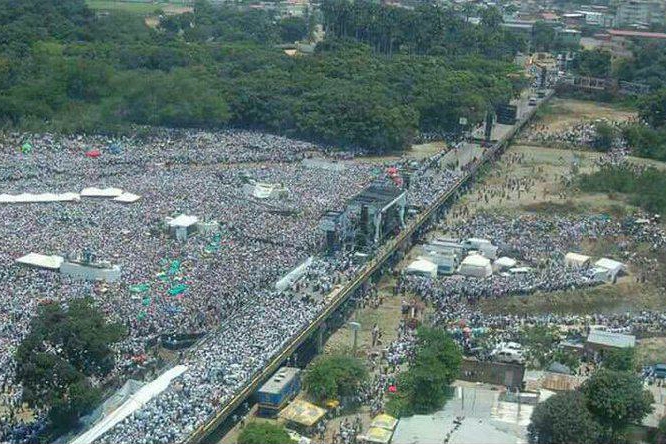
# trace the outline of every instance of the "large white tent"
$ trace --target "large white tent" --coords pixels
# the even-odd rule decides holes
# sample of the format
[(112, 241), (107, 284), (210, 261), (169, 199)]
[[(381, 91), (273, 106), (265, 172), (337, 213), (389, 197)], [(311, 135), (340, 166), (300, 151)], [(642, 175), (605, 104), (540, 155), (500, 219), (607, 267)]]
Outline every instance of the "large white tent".
[(503, 256), (494, 261), (493, 266), (495, 270), (502, 271), (507, 270), (513, 268), (517, 265), (517, 261), (511, 258), (504, 256)]
[(430, 261), (425, 259), (419, 258), (411, 263), (406, 269), (407, 274), (417, 275), (427, 277), (431, 277), (433, 278), (437, 276), (437, 270), (438, 268), (436, 264)]
[(611, 259), (606, 258), (602, 258), (594, 263), (595, 270), (599, 270), (600, 274), (603, 274), (606, 280), (615, 280), (618, 275), (625, 270), (626, 266), (622, 263)]
[(37, 253), (30, 253), (17, 259), (16, 258), (16, 262), (24, 265), (52, 270), (58, 270), (61, 266), (64, 260), (63, 256), (53, 255), (45, 255)]
[(569, 267), (580, 268), (589, 266), (590, 261), (590, 257), (588, 256), (572, 252), (568, 252), (565, 256), (565, 265)]
[(83, 197), (101, 197), (105, 198), (118, 197), (123, 194), (123, 190), (118, 188), (111, 187), (102, 189), (95, 187), (87, 187), (82, 190), (80, 194)]
[(493, 274), (490, 260), (483, 256), (476, 254), (470, 254), (462, 262), (459, 268), (459, 273), (466, 276), (477, 277), (487, 277)]
[(0, 203), (33, 203), (56, 202), (76, 201), (81, 199), (79, 193), (41, 193), (41, 194), (25, 193), (16, 195), (6, 194), (0, 194)]
[(113, 200), (118, 202), (127, 203), (132, 203), (138, 201), (142, 197), (133, 193), (125, 192), (120, 195), (114, 198)]

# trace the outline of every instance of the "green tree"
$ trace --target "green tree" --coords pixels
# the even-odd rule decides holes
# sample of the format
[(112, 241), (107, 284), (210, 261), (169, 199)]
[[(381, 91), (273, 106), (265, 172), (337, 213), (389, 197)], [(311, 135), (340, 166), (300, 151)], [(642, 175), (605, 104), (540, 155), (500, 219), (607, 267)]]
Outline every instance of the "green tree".
[(629, 373), (610, 370), (600, 369), (584, 382), (580, 389), (586, 399), (588, 409), (603, 428), (604, 433), (612, 442), (629, 424), (638, 423), (652, 410), (651, 404), (654, 400), (651, 393), (643, 389), (641, 378)]
[(111, 345), (123, 338), (124, 330), (120, 325), (107, 323), (103, 315), (88, 298), (69, 301), (67, 308), (57, 304), (49, 304), (40, 307), (36, 316), (32, 319), (29, 332), (19, 346), (15, 354), (17, 365), (17, 376), (24, 388), (23, 398), (29, 405), (48, 408), (53, 432), (57, 434), (76, 425), (79, 416), (91, 410), (99, 400), (100, 392), (91, 386), (89, 377), (103, 377), (113, 369), (114, 361)]
[(318, 402), (352, 395), (357, 393), (359, 386), (367, 379), (368, 375), (366, 368), (361, 360), (351, 356), (339, 354), (332, 355), (323, 355), (315, 359), (307, 368), (303, 380), (303, 386), (306, 392)]
[(635, 370), (636, 365), (635, 356), (635, 349), (633, 348), (613, 349), (605, 351), (602, 364), (605, 369), (618, 371), (627, 371), (631, 372)]
[(666, 88), (663, 88), (658, 91), (645, 97), (639, 104), (639, 116), (650, 125), (654, 128), (658, 128), (666, 126)]
[(607, 51), (599, 49), (593, 50), (584, 50), (579, 52), (576, 63), (577, 63), (577, 71), (580, 75), (594, 77), (605, 78), (610, 75), (611, 61), (611, 54)]
[(537, 368), (543, 367), (551, 360), (551, 356), (554, 350), (556, 345), (560, 340), (560, 334), (556, 327), (548, 326), (535, 326), (525, 328), (523, 332), (528, 357), (531, 365)]
[(398, 416), (406, 416), (414, 413), (427, 414), (441, 407), (450, 393), (450, 384), (458, 376), (462, 359), (462, 354), (460, 349), (447, 332), (441, 329), (422, 327), (418, 331), (418, 337), (414, 360), (410, 365), (409, 369), (399, 375), (396, 394), (391, 396), (388, 407), (389, 411)]
[(562, 443), (575, 444), (592, 444), (599, 441), (600, 435), (600, 427), (596, 422), (587, 408), (585, 399), (579, 392), (563, 392), (550, 397), (545, 401), (539, 404), (534, 408), (528, 428), (529, 442), (533, 444), (558, 444)]
[(252, 421), (245, 426), (238, 437), (238, 444), (289, 444), (293, 443), (289, 435), (286, 431), (284, 427), (272, 423), (266, 422)]
[(280, 37), (283, 42), (287, 43), (291, 43), (305, 39), (308, 35), (308, 23), (304, 17), (287, 17), (279, 21)]

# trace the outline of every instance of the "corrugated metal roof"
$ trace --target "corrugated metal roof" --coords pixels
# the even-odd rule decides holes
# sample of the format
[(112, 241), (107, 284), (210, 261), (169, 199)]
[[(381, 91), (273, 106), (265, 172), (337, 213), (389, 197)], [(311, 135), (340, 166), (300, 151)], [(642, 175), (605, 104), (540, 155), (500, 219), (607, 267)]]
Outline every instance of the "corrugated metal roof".
[(635, 336), (598, 330), (592, 330), (588, 336), (587, 341), (589, 343), (611, 347), (624, 348), (634, 347), (636, 343), (636, 339)]

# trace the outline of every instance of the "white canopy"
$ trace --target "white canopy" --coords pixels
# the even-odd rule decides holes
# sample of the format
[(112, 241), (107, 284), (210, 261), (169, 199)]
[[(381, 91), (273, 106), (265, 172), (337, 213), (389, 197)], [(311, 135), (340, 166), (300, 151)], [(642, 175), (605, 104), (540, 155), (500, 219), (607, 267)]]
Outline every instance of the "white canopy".
[(33, 203), (52, 202), (75, 201), (81, 199), (78, 193), (59, 193), (61, 194), (47, 193), (35, 194), (29, 193), (23, 193), (18, 195), (0, 194), (0, 203)]
[(88, 444), (94, 442), (105, 433), (128, 416), (141, 408), (152, 399), (163, 391), (168, 387), (172, 380), (179, 376), (186, 371), (188, 367), (183, 365), (178, 365), (166, 371), (156, 379), (142, 387), (118, 408), (103, 418), (91, 428), (69, 443), (72, 444)]
[(494, 261), (494, 264), (496, 268), (501, 269), (507, 269), (515, 267), (517, 263), (517, 261), (508, 257), (504, 256), (505, 257), (501, 257)]
[(30, 253), (17, 259), (16, 258), (16, 262), (22, 264), (52, 270), (58, 270), (62, 264), (64, 260), (63, 256), (53, 255), (49, 256), (36, 253)]
[(572, 267), (583, 267), (588, 266), (590, 261), (590, 257), (580, 254), (572, 252), (568, 252), (565, 256), (565, 265)]
[(425, 259), (419, 258), (411, 263), (406, 269), (406, 274), (414, 274), (422, 276), (435, 277), (437, 276), (437, 270), (438, 268), (436, 264), (430, 261)]
[(606, 279), (610, 280), (614, 280), (618, 274), (624, 271), (626, 267), (623, 263), (610, 259), (606, 258), (602, 258), (594, 263), (595, 270), (600, 270), (600, 276), (605, 273)]
[(125, 203), (132, 203), (138, 201), (142, 197), (133, 193), (125, 192), (113, 199), (115, 201)]
[(469, 255), (463, 260), (459, 269), (459, 273), (463, 275), (475, 277), (487, 277), (493, 274), (490, 260), (483, 256), (476, 254)]
[(83, 197), (118, 197), (123, 194), (123, 190), (118, 188), (111, 187), (102, 189), (95, 187), (89, 187), (83, 189), (80, 194)]
[(198, 217), (194, 216), (190, 216), (182, 214), (168, 222), (169, 226), (176, 228), (177, 227), (188, 227), (195, 224), (199, 221)]

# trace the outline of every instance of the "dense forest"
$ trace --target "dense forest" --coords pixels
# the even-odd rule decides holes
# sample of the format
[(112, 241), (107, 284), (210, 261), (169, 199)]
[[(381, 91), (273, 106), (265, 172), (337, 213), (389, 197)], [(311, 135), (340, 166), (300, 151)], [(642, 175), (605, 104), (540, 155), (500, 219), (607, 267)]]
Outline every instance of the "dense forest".
[(134, 125), (205, 128), (236, 127), (256, 128), (342, 147), (360, 147), (375, 151), (399, 150), (409, 145), (417, 131), (451, 131), (463, 115), (473, 124), (481, 121), (487, 109), (510, 98), (522, 83), (511, 57), (522, 44), (499, 29), (501, 18), (493, 8), (483, 15), (484, 26), (473, 25), (446, 8), (427, 6), (412, 11), (362, 2), (351, 3), (328, 0), (321, 6), (328, 35), (311, 56), (288, 57), (278, 45), (308, 38), (314, 25), (314, 16), (280, 18), (267, 11), (214, 6), (197, 0), (193, 13), (161, 17), (158, 28), (147, 27), (142, 17), (120, 12), (97, 14), (87, 8), (83, 0), (0, 0), (0, 124), (7, 128), (36, 131), (87, 132), (113, 133), (131, 131)]

